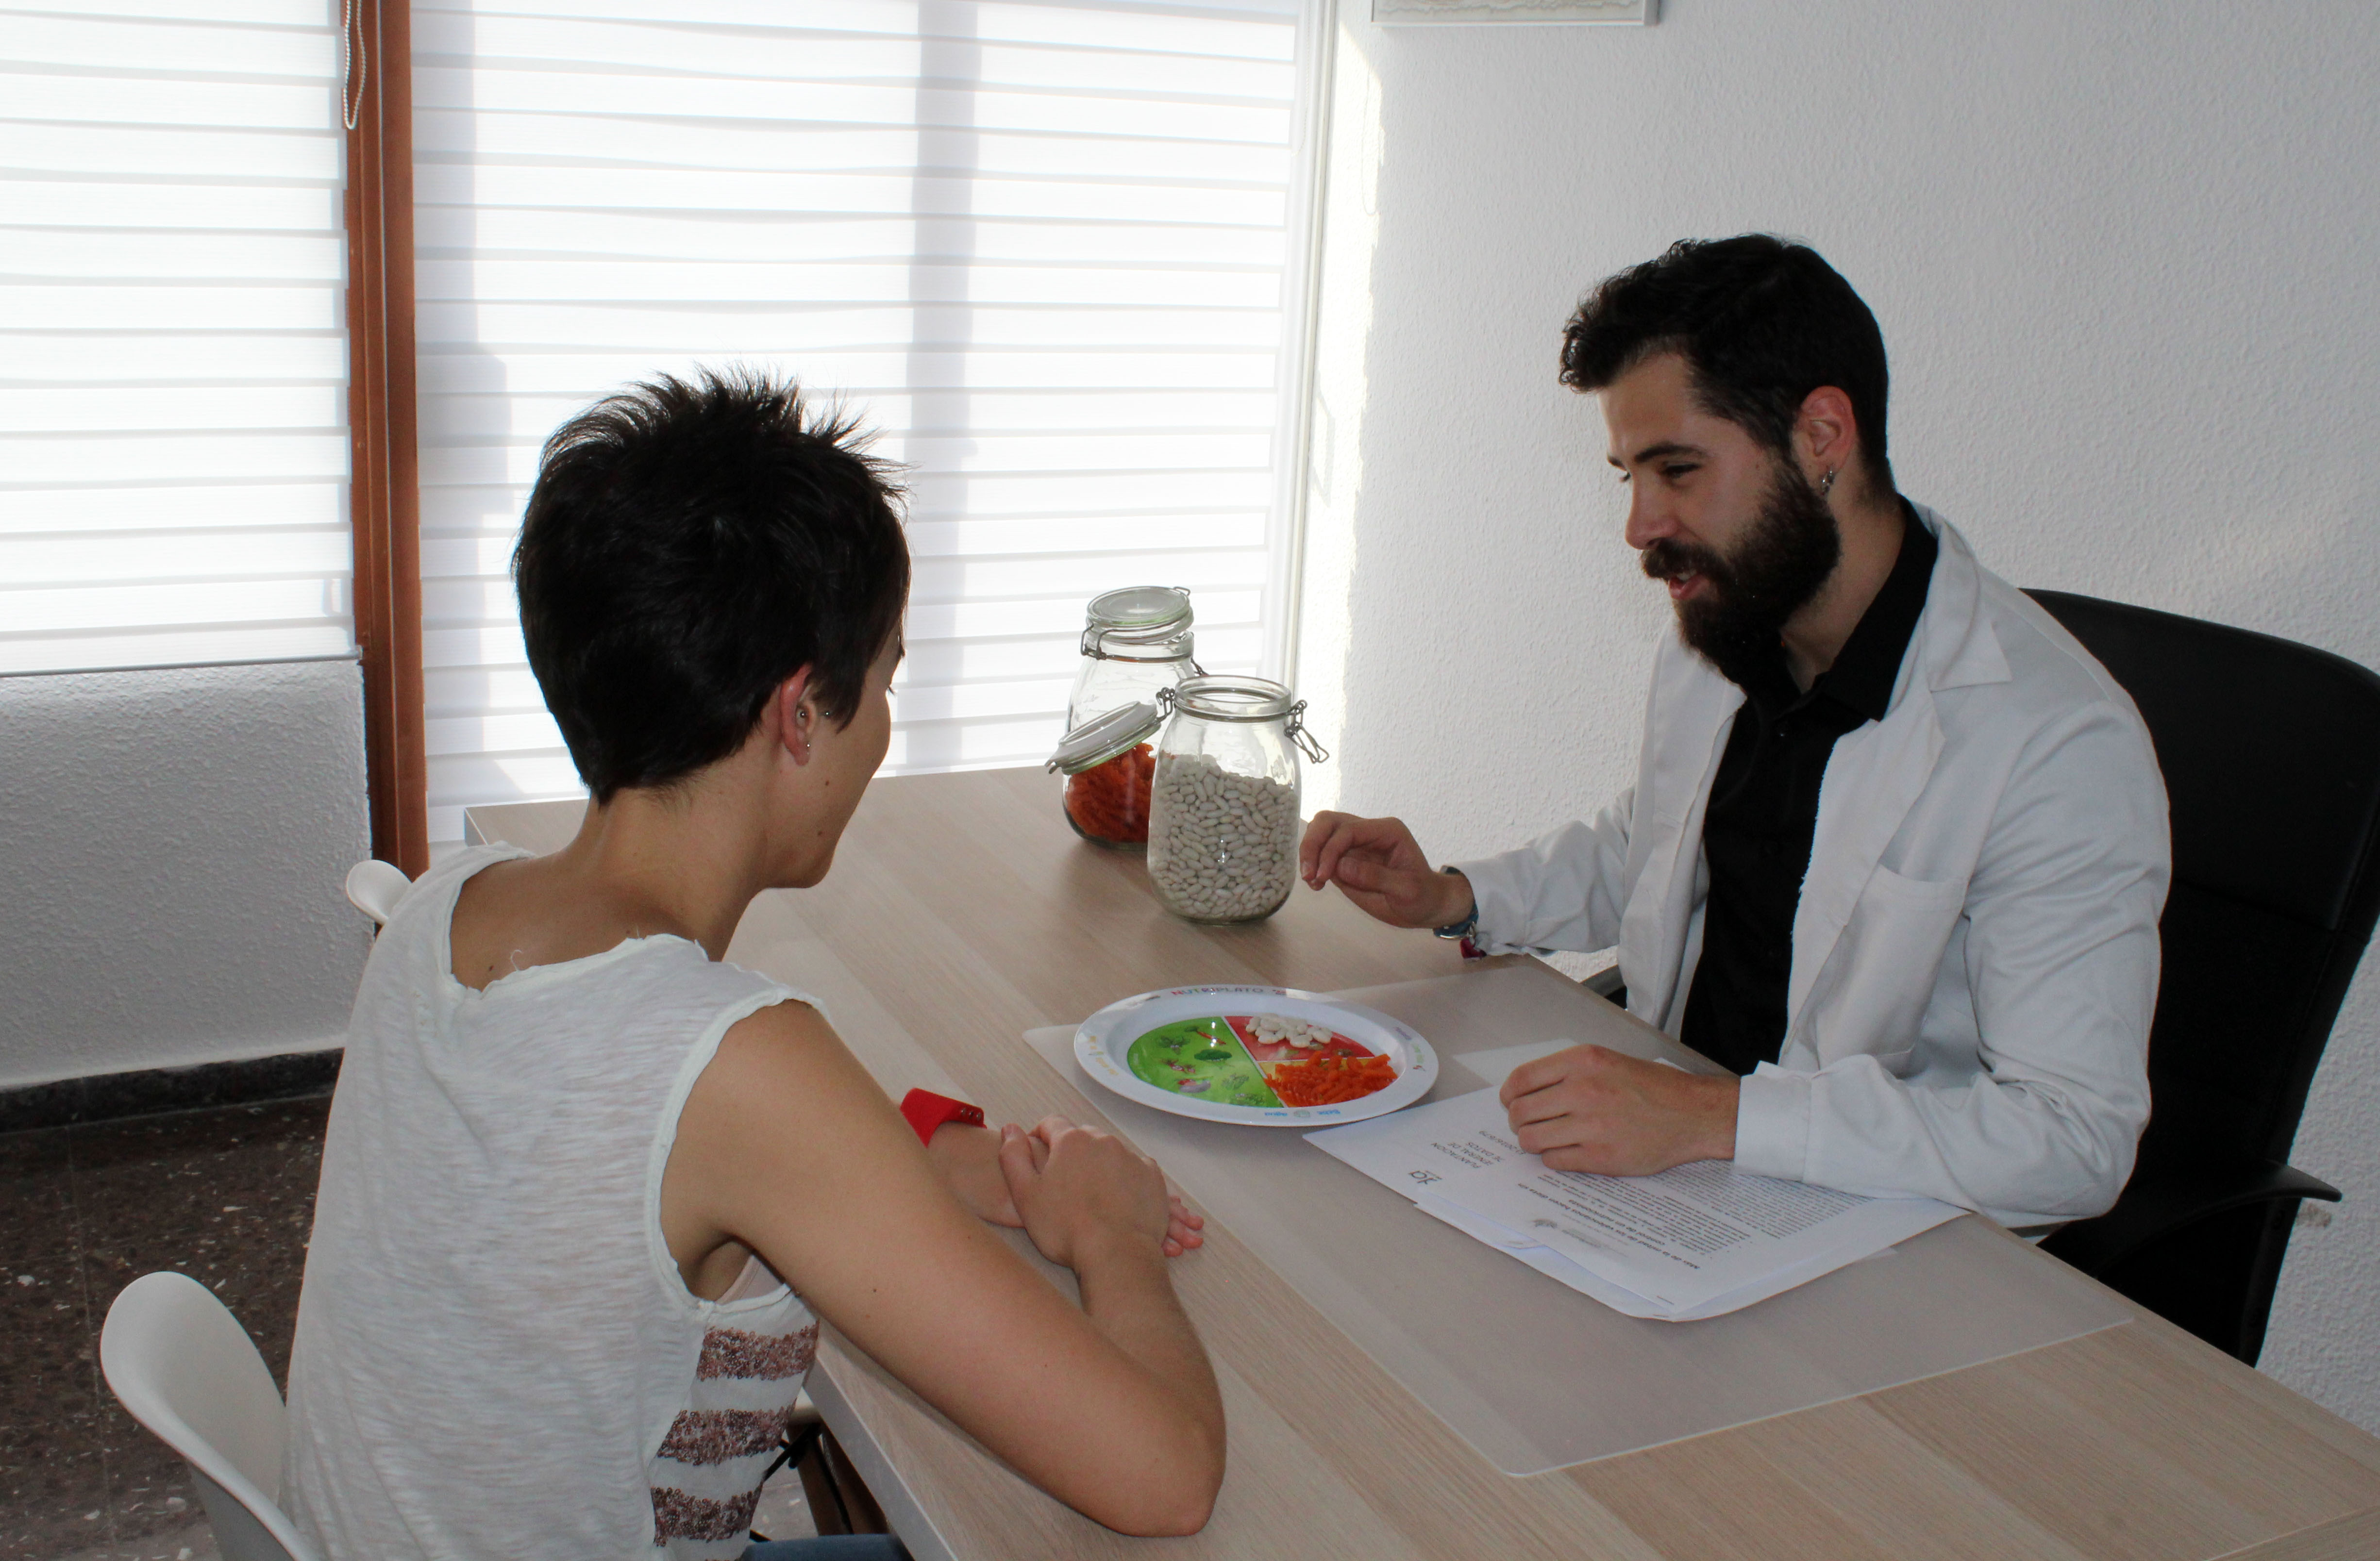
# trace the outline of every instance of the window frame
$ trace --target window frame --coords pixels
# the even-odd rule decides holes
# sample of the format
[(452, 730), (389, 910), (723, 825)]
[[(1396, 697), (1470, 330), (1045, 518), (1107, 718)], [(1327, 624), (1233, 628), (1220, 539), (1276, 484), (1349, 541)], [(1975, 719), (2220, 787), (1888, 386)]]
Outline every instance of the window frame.
[(349, 359), (350, 512), (354, 549), (354, 629), (362, 666), (367, 784), (374, 855), (418, 877), (430, 865), (423, 686), (416, 381), (410, 0), (353, 0), (346, 43), (351, 121), (346, 137), (346, 321)]

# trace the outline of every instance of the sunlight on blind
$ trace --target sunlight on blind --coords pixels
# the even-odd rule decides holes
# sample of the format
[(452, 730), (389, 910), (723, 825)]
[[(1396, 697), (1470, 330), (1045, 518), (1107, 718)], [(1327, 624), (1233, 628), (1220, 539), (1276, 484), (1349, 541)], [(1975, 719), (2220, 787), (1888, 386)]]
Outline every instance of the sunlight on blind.
[(416, 0), (414, 18), (425, 641), (432, 839), (458, 840), (466, 805), (577, 793), (577, 780), (525, 664), (506, 565), (540, 440), (570, 412), (625, 380), (733, 359), (769, 366), (847, 395), (884, 434), (878, 452), (909, 464), (916, 577), (889, 771), (1037, 762), (1059, 735), (1086, 599), (1117, 585), (1189, 586), (1209, 670), (1254, 670), (1263, 652), (1281, 527), (1272, 513), (1293, 129), (1295, 0), (1220, 6), (898, 0)]
[(333, 0), (112, 0), (104, 6), (18, 2), (0, 11), (0, 673), (346, 655), (352, 650), (346, 478), (337, 15)]

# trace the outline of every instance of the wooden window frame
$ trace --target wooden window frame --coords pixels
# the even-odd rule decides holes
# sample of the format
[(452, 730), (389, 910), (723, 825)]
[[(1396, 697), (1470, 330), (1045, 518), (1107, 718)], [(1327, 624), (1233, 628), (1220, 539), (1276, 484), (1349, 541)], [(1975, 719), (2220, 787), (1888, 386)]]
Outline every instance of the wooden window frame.
[[(367, 777), (373, 854), (417, 877), (429, 866), (417, 429), (409, 0), (355, 0), (348, 20), (349, 84), (345, 98), (354, 118), (346, 141), (346, 323), (349, 369), (350, 504), (354, 543), (354, 623), (362, 665)], [(363, 79), (359, 92), (351, 85), (358, 64)]]

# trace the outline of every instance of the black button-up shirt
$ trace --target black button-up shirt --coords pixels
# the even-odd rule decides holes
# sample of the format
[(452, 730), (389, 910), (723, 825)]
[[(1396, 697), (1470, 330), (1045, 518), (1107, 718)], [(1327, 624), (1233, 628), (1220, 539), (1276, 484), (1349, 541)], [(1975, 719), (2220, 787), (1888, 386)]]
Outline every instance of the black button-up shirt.
[(1709, 877), (1701, 953), (1688, 998), (1682, 1034), (1685, 1043), (1741, 1074), (1779, 1057), (1784, 1037), (1793, 925), (1811, 853), (1823, 776), (1837, 738), (1886, 714), (1903, 656), (1925, 605), (1939, 544), (1903, 500), (1903, 536), (1894, 566), (1831, 667), (1804, 693), (1793, 682), (1781, 644), (1754, 665), (1729, 670), (1745, 694), (1714, 780), (1702, 837)]

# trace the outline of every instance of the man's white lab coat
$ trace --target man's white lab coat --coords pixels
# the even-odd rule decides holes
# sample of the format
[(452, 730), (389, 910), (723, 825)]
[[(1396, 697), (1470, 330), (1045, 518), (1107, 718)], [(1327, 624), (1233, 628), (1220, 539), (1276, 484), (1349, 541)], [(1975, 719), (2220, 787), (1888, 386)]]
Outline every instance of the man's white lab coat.
[[(1930, 1195), (2022, 1228), (2104, 1213), (2125, 1185), (2149, 1110), (2145, 1046), (2159, 978), (2158, 924), (2170, 870), (2166, 796), (2149, 737), (2127, 694), (2043, 609), (1979, 564), (1960, 533), (1920, 506), (1941, 546), (1887, 715), (1840, 738), (1824, 774), (1811, 857), (1793, 926), (1783, 1050), (1742, 1082), (1736, 1157), (1745, 1169), (1858, 1192)], [(1567, 824), (1518, 851), (1460, 865), (1477, 896), (1480, 945), (1489, 951), (1618, 949), (1631, 1011), (1675, 1035), (1699, 955), (1708, 877), (1701, 850), (1705, 807), (1742, 691), (1671, 636), (1657, 659), (1636, 785), (1589, 822)]]

